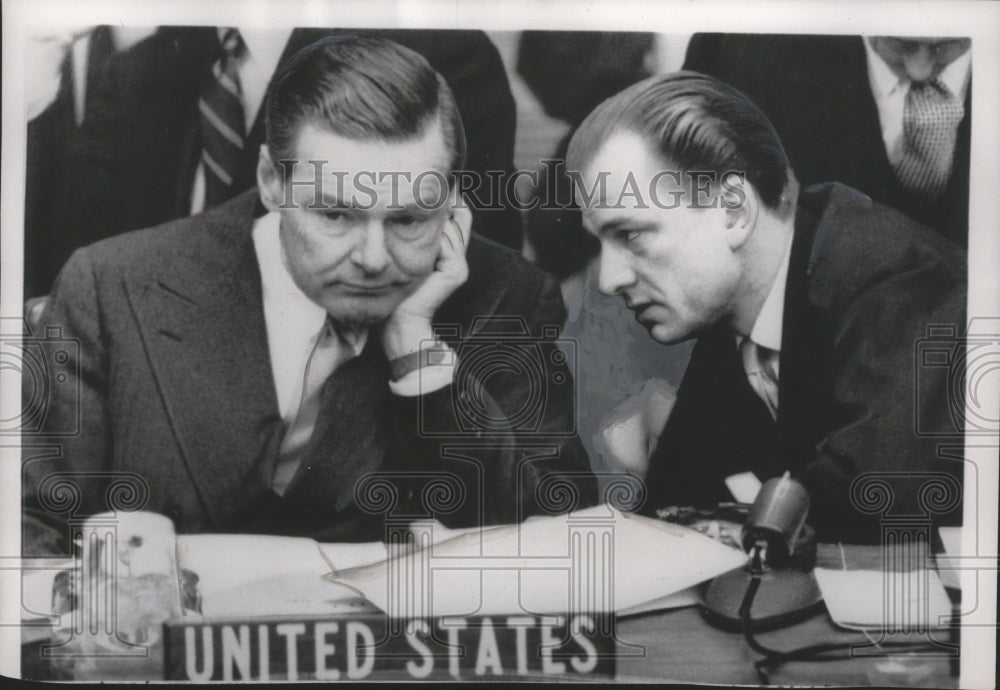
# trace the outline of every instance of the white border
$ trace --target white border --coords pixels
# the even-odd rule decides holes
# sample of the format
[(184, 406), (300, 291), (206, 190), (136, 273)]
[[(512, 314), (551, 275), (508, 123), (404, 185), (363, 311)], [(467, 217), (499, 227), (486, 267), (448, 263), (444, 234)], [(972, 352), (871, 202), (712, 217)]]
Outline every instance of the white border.
[[(996, 188), (1000, 179), (1000, 48), (1000, 3), (923, 1), (770, 1), (740, 2), (734, 0), (576, 1), (564, 0), (480, 2), (476, 0), (338, 0), (212, 0), (138, 1), (3, 0), (3, 123), (0, 258), (0, 316), (18, 316), (21, 312), (21, 272), (24, 178), (25, 123), (23, 117), (23, 31), (26, 25), (62, 26), (112, 24), (144, 26), (168, 24), (299, 26), (477, 28), (487, 30), (557, 29), (636, 30), (683, 34), (698, 31), (836, 34), (961, 35), (973, 37), (974, 87), (970, 214), (970, 315), (1000, 316), (1000, 225), (996, 217)], [(16, 450), (3, 448), (0, 441), (0, 593), (0, 674), (16, 675), (19, 662), (19, 629), (2, 625), (18, 615), (19, 603), (10, 593), (19, 591), (17, 571), (3, 569), (19, 551), (19, 458)], [(977, 603), (962, 632), (962, 688), (995, 687), (996, 572), (980, 577), (972, 570), (962, 572), (965, 605)], [(978, 502), (966, 501), (966, 524), (978, 523), (979, 531), (966, 530), (963, 554), (994, 558), (997, 554), (997, 450), (968, 451), (979, 466)], [(0, 418), (9, 419), (19, 407), (19, 380), (11, 371), (0, 371)], [(992, 390), (981, 402), (994, 419), (1000, 406), (1000, 391)], [(976, 503), (983, 508), (978, 515), (970, 513)]]

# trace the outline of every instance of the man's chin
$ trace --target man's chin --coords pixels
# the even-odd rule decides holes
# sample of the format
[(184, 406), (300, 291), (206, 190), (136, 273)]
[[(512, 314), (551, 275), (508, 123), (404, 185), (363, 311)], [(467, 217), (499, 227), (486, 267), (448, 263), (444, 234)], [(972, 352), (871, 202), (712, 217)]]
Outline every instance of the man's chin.
[(651, 324), (644, 324), (652, 339), (657, 342), (664, 345), (673, 345), (698, 337), (698, 333), (679, 331), (664, 324), (655, 323)]
[(390, 298), (385, 297), (369, 298), (352, 296), (339, 298), (334, 302), (326, 305), (327, 311), (336, 323), (355, 328), (370, 328), (385, 321), (402, 299), (394, 296)]

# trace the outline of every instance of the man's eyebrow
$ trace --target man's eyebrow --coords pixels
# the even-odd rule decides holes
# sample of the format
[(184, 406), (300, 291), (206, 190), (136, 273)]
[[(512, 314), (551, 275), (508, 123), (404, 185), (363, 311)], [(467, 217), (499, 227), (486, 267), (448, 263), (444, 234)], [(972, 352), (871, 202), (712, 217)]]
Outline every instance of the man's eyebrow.
[[(371, 210), (368, 197), (362, 197), (361, 202), (348, 200), (341, 200), (329, 194), (324, 193), (318, 201), (319, 205), (315, 206), (315, 210), (322, 211), (327, 211), (331, 210), (340, 211)], [(398, 202), (389, 206), (386, 210), (388, 215), (395, 216), (411, 215), (417, 217), (428, 216), (439, 207), (429, 207), (413, 201), (405, 204)]]
[(431, 215), (436, 208), (428, 208), (416, 202), (409, 202), (411, 203), (394, 205), (387, 207), (388, 215), (395, 217), (404, 216), (413, 216), (422, 217)]
[(649, 229), (655, 225), (651, 222), (636, 222), (632, 219), (625, 217), (617, 217), (604, 222), (599, 227), (597, 231), (599, 235), (607, 234), (615, 231), (624, 226), (626, 226), (633, 230), (644, 230)]

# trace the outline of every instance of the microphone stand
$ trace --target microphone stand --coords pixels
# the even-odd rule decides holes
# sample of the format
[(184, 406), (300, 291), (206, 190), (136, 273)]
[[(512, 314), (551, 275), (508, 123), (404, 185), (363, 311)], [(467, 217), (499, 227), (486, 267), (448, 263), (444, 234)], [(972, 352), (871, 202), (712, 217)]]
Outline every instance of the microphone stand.
[[(725, 574), (714, 580), (706, 593), (704, 609), (707, 616), (725, 624), (731, 623), (733, 598), (740, 591), (744, 592), (736, 613), (743, 636), (749, 647), (764, 657), (753, 664), (762, 683), (769, 684), (768, 672), (789, 661), (824, 661), (850, 658), (850, 654), (830, 655), (864, 644), (860, 642), (828, 643), (812, 645), (786, 651), (775, 650), (762, 645), (754, 636), (755, 631), (778, 627), (802, 620), (822, 608), (822, 597), (811, 573), (795, 568), (773, 569), (768, 566), (768, 552), (778, 555), (770, 561), (788, 564), (787, 557), (801, 549), (800, 538), (808, 509), (808, 497), (804, 488), (786, 473), (783, 477), (770, 480), (762, 488), (750, 511), (743, 533), (744, 548), (751, 553), (750, 565)], [(894, 649), (899, 653), (928, 651), (935, 648), (929, 643), (882, 641), (879, 647)], [(750, 614), (755, 600), (764, 583), (768, 596), (767, 615), (755, 618)]]

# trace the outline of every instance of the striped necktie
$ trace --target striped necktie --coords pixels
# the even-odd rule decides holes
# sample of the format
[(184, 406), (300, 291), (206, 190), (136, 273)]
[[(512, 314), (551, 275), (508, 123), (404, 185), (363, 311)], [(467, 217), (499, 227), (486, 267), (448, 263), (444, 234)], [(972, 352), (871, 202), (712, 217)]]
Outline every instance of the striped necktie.
[(237, 29), (225, 29), (221, 42), (221, 56), (212, 68), (212, 73), (206, 81), (199, 102), (202, 148), (202, 160), (205, 177), (205, 208), (209, 208), (230, 198), (230, 188), (242, 155), (246, 138), (243, 99), (237, 63), (244, 51), (243, 41)]
[(964, 116), (964, 107), (940, 80), (934, 79), (920, 83), (912, 83), (906, 97), (904, 108), (904, 146), (903, 155), (895, 167), (899, 181), (905, 189), (933, 201), (939, 199), (944, 192), (951, 174), (958, 126)]
[(779, 396), (777, 370), (778, 352), (758, 345), (748, 337), (742, 339), (739, 346), (744, 368), (748, 381), (755, 392), (767, 407), (772, 419), (776, 419), (778, 411)]

